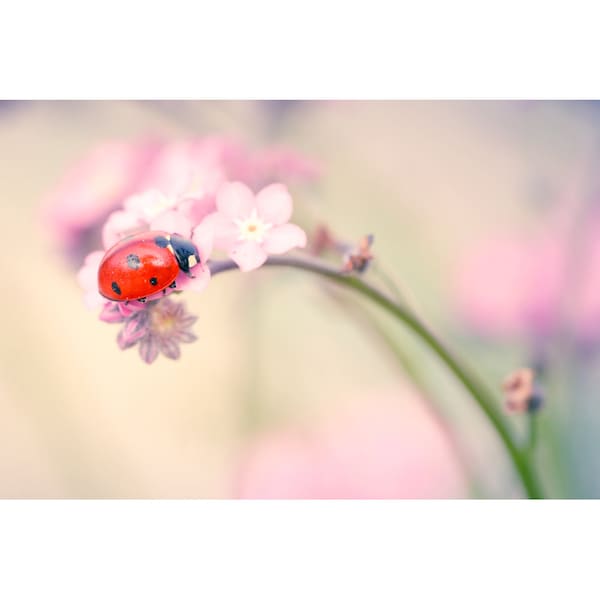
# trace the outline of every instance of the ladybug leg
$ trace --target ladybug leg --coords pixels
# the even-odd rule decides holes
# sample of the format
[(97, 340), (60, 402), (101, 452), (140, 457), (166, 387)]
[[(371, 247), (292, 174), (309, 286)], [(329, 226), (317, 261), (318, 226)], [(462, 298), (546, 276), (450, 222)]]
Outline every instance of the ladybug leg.
[(176, 287), (176, 281), (173, 281), (169, 286), (169, 288), (175, 289)]
[(124, 303), (125, 307), (126, 306), (129, 304), (129, 300), (126, 300)]
[(138, 301), (142, 303), (145, 303), (147, 299), (146, 297), (141, 297), (143, 298), (139, 298)]

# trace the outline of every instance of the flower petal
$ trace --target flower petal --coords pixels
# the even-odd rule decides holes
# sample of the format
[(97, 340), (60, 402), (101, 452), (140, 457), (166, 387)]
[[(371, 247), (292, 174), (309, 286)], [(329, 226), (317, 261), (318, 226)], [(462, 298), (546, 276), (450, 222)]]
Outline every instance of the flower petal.
[(214, 231), (214, 227), (203, 221), (193, 229), (191, 238), (193, 243), (196, 245), (202, 262), (206, 262), (209, 258), (212, 252), (215, 232)]
[(276, 225), (281, 225), (288, 222), (291, 217), (293, 208), (293, 204), (291, 196), (285, 186), (281, 184), (271, 184), (260, 191), (256, 197), (256, 203), (258, 215), (264, 222)]
[(212, 234), (213, 244), (215, 248), (227, 251), (238, 242), (239, 236), (239, 229), (230, 218), (218, 212), (216, 212), (207, 216), (202, 223), (203, 226), (212, 230)]
[(158, 341), (154, 336), (150, 335), (142, 339), (139, 344), (139, 353), (141, 357), (147, 364), (151, 364), (158, 357), (159, 351), (159, 346)]
[(180, 357), (180, 350), (178, 342), (174, 338), (170, 337), (168, 338), (164, 338), (160, 340), (160, 349), (165, 356), (171, 359), (175, 360)]
[(211, 274), (208, 267), (203, 265), (198, 265), (190, 270), (194, 278), (190, 278), (187, 274), (181, 272), (176, 279), (176, 289), (180, 291), (185, 290), (190, 290), (196, 292), (203, 292), (209, 284), (211, 278)]
[(168, 210), (153, 219), (150, 223), (150, 230), (155, 231), (165, 231), (169, 233), (176, 233), (183, 237), (188, 238), (190, 237), (192, 228), (192, 222), (183, 212), (176, 210)]
[(240, 270), (245, 272), (253, 270), (261, 266), (267, 260), (267, 254), (259, 244), (253, 241), (248, 241), (244, 242), (240, 242), (233, 246), (229, 254), (232, 260), (239, 266)]
[(98, 283), (97, 274), (100, 263), (104, 255), (104, 251), (94, 251), (86, 256), (84, 263), (78, 273), (77, 278), (81, 287), (86, 290), (97, 289)]
[(112, 302), (105, 302), (102, 310), (99, 316), (100, 320), (109, 323), (119, 323), (124, 321), (125, 317), (121, 313), (118, 307), (118, 303)]
[(98, 291), (87, 291), (84, 295), (84, 303), (86, 307), (91, 310), (96, 309), (100, 307), (106, 302), (106, 298), (100, 295)]
[(164, 212), (175, 207), (176, 203), (176, 196), (168, 196), (156, 189), (151, 189), (142, 193), (132, 196), (125, 200), (124, 205), (125, 210), (136, 215), (146, 222), (149, 222)]
[(98, 267), (104, 255), (104, 251), (96, 251), (89, 254), (86, 258), (84, 264), (79, 271), (77, 275), (78, 282), (84, 291), (84, 302), (87, 308), (92, 309), (98, 308), (102, 306), (106, 303), (106, 299), (101, 296), (98, 291)]
[(147, 227), (146, 223), (135, 213), (127, 211), (116, 211), (111, 214), (104, 225), (102, 232), (102, 237), (104, 248), (109, 249), (126, 236), (142, 231)]
[(132, 345), (148, 333), (148, 316), (146, 311), (142, 313), (138, 313), (126, 322), (120, 334), (127, 345)]
[(234, 182), (222, 185), (218, 190), (216, 202), (218, 211), (232, 220), (248, 218), (255, 207), (255, 202), (254, 195), (248, 186), (240, 182)]
[(307, 237), (305, 232), (297, 225), (288, 223), (274, 228), (268, 231), (265, 236), (262, 246), (265, 251), (270, 254), (281, 254), (287, 252), (292, 249), (298, 247), (305, 248), (307, 241)]
[(176, 337), (179, 342), (184, 343), (191, 343), (197, 340), (197, 336), (194, 333), (184, 330), (177, 332)]
[(120, 313), (126, 318), (127, 318), (138, 312), (147, 308), (146, 304), (135, 301), (128, 302), (118, 302), (117, 307)]
[(185, 198), (178, 203), (178, 210), (182, 212), (194, 223), (199, 223), (208, 215), (216, 210), (216, 198), (214, 194), (206, 194), (202, 196), (190, 198), (191, 197)]

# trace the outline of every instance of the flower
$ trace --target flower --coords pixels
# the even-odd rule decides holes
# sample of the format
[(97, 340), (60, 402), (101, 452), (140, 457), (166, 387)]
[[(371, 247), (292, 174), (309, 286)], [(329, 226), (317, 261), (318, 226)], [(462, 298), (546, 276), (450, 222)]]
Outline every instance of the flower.
[[(50, 194), (44, 199), (42, 213), (44, 222), (68, 257), (78, 263), (91, 250), (98, 247), (99, 232), (108, 216), (120, 207), (125, 199), (153, 188), (161, 190), (168, 196), (198, 199), (215, 194), (219, 186), (229, 180), (243, 180), (255, 190), (272, 181), (310, 181), (318, 175), (315, 166), (294, 152), (281, 148), (253, 150), (233, 140), (219, 137), (208, 137), (172, 141), (145, 139), (129, 141), (109, 141), (92, 150), (70, 169)], [(136, 225), (135, 220), (118, 225), (122, 229)]]
[(243, 272), (259, 268), (266, 260), (269, 254), (282, 254), (294, 248), (306, 246), (306, 233), (296, 225), (288, 223), (292, 213), (292, 199), (286, 187), (280, 184), (270, 184), (255, 195), (248, 186), (240, 182), (234, 182), (221, 185), (216, 198), (216, 211), (203, 221), (213, 229), (215, 247), (225, 250)]
[(521, 334), (544, 338), (556, 330), (560, 314), (560, 303), (564, 280), (564, 253), (558, 240), (550, 238), (524, 240), (508, 237), (499, 237), (474, 248), (461, 264), (457, 288), (457, 304), (460, 315), (475, 330), (489, 336), (515, 336)]
[(84, 263), (77, 275), (77, 279), (84, 292), (84, 303), (90, 309), (98, 308), (104, 305), (108, 301), (100, 295), (98, 288), (98, 270), (101, 262), (104, 255), (104, 251), (94, 251), (85, 258)]
[(72, 167), (63, 177), (56, 187), (43, 201), (42, 216), (50, 231), (68, 255), (76, 260), (94, 245), (98, 226), (123, 199), (145, 185), (148, 175), (160, 152), (160, 143), (148, 140), (141, 140), (134, 142), (109, 141), (93, 149)]
[(198, 221), (193, 220), (190, 207), (192, 202), (202, 203), (205, 207), (206, 214), (214, 209), (214, 198), (210, 196), (198, 200), (190, 199), (185, 199), (185, 204), (180, 207), (184, 200), (155, 189), (151, 189), (125, 199), (122, 209), (114, 212), (109, 216), (102, 230), (102, 241), (106, 250), (126, 236), (146, 230), (165, 230), (171, 233), (176, 233), (188, 237), (193, 227)]
[(198, 338), (189, 330), (196, 321), (197, 317), (187, 313), (183, 303), (177, 303), (168, 298), (161, 298), (142, 307), (129, 309), (129, 313), (126, 317), (121, 310), (122, 303), (107, 303), (101, 315), (101, 319), (107, 322), (124, 324), (118, 335), (117, 340), (119, 347), (123, 350), (138, 345), (139, 353), (142, 359), (148, 364), (153, 363), (160, 353), (171, 359), (178, 359), (180, 355), (179, 343), (190, 343)]
[[(306, 236), (300, 228), (287, 222), (292, 213), (292, 199), (282, 184), (270, 184), (255, 196), (246, 183), (227, 183), (231, 173), (236, 173), (251, 185), (270, 179), (277, 170), (309, 176), (310, 167), (294, 160), (294, 153), (251, 153), (241, 145), (221, 139), (206, 139), (148, 145), (144, 169), (137, 174), (135, 181), (114, 187), (108, 200), (99, 203), (101, 210), (90, 200), (93, 217), (85, 220), (86, 227), (99, 226), (98, 220), (102, 214), (101, 241), (85, 258), (77, 276), (84, 293), (85, 304), (90, 308), (101, 308), (99, 319), (111, 323), (124, 323), (117, 340), (122, 350), (138, 343), (143, 359), (151, 363), (160, 351), (173, 358), (179, 355), (179, 348), (171, 344), (168, 337), (151, 335), (158, 310), (166, 296), (186, 290), (204, 291), (211, 278), (208, 263), (216, 233), (222, 244), (233, 227), (234, 237), (225, 246), (243, 270), (251, 270), (263, 263), (268, 253), (278, 254), (306, 244)], [(144, 231), (165, 231), (191, 240), (197, 247), (200, 260), (188, 273), (180, 272), (173, 288), (169, 287), (145, 298), (145, 302), (131, 301), (122, 303), (107, 301), (98, 291), (98, 269), (105, 252), (127, 236)], [(77, 216), (78, 203), (74, 201), (65, 203), (63, 214)], [(103, 160), (93, 160), (89, 169), (93, 173), (93, 166), (105, 168)], [(122, 163), (106, 162), (107, 174)], [(117, 202), (118, 189), (131, 191)], [(132, 149), (124, 144), (121, 149), (126, 153)], [(85, 181), (76, 179), (84, 187)]]
[(306, 428), (283, 429), (263, 435), (246, 452), (234, 481), (237, 496), (244, 498), (309, 498), (447, 498), (464, 497), (466, 492), (464, 479), (449, 442), (444, 433), (423, 407), (421, 399), (411, 390), (400, 388), (373, 393), (345, 403), (344, 413), (329, 413), (321, 422)]
[(600, 340), (600, 211), (596, 206), (587, 210), (585, 219), (576, 218), (579, 213), (568, 201), (540, 233), (523, 236), (500, 234), (474, 245), (459, 264), (456, 281), (455, 300), (458, 313), (471, 329), (485, 336), (500, 338), (526, 337), (538, 351), (551, 337), (571, 335), (579, 353), (597, 350)]

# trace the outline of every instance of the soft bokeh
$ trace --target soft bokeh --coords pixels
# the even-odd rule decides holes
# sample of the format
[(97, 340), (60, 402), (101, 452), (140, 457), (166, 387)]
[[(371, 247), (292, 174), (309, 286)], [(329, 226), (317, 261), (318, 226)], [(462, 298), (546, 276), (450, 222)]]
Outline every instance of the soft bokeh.
[[(244, 180), (255, 192), (276, 180), (287, 184), (294, 199), (294, 222), (310, 233), (323, 223), (351, 245), (374, 233), (373, 261), (365, 276), (374, 281), (391, 280), (429, 324), (499, 394), (506, 375), (522, 367), (536, 368), (545, 394), (535, 455), (549, 494), (558, 497), (600, 497), (600, 424), (598, 350), (600, 339), (600, 221), (598, 217), (600, 108), (596, 103), (558, 102), (27, 102), (0, 113), (0, 215), (4, 228), (0, 361), (0, 497), (227, 497), (284, 494), (264, 481), (284, 480), (294, 496), (517, 496), (520, 492), (493, 432), (453, 377), (404, 329), (377, 312), (378, 325), (394, 337), (417, 370), (399, 367), (372, 328), (340, 306), (323, 282), (307, 274), (275, 269), (217, 275), (202, 294), (183, 293), (187, 312), (198, 317), (191, 329), (198, 340), (181, 345), (178, 361), (161, 356), (149, 367), (133, 349), (121, 351), (115, 342), (121, 323), (106, 324), (85, 307), (76, 274), (88, 251), (102, 249), (102, 224), (127, 196), (153, 186), (169, 195), (183, 178), (192, 192), (226, 178)], [(304, 435), (339, 447), (338, 459), (324, 459)], [(340, 486), (322, 491), (313, 478), (322, 466)], [(518, 434), (527, 435), (524, 415), (507, 415)], [(459, 464), (472, 474), (468, 483), (447, 474)], [(179, 169), (190, 158), (200, 171), (192, 177)], [(255, 473), (239, 490), (240, 465)], [(426, 483), (413, 475), (421, 469), (432, 473)], [(346, 478), (353, 465), (365, 476)], [(399, 476), (388, 488), (387, 473)]]
[(399, 387), (394, 390), (375, 391), (365, 398), (344, 397), (344, 406), (333, 413), (304, 429), (298, 426), (259, 437), (255, 445), (245, 449), (235, 489), (240, 496), (246, 498), (446, 498), (465, 496), (467, 487), (460, 465), (445, 432), (425, 408), (424, 401), (410, 389)]

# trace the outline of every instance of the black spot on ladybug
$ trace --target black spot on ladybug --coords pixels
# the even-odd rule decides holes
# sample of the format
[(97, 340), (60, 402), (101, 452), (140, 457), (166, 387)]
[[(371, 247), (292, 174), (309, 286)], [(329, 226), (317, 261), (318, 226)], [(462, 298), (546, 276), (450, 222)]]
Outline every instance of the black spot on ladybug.
[(155, 241), (156, 245), (162, 248), (166, 248), (169, 244), (170, 243), (169, 241), (166, 237), (162, 236), (157, 236), (154, 241)]
[(168, 286), (171, 288), (175, 289), (176, 287), (176, 281), (174, 281)]
[(141, 263), (139, 256), (135, 254), (129, 254), (126, 258), (127, 263), (128, 267), (134, 270), (140, 269)]
[(152, 286), (156, 286), (158, 283), (158, 281), (156, 277), (151, 277), (149, 281)]
[(121, 295), (121, 290), (118, 284), (116, 284), (118, 283), (113, 281), (111, 284), (111, 287), (114, 292), (118, 295)]

